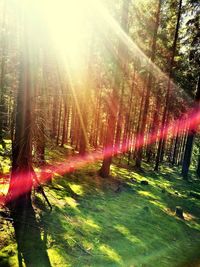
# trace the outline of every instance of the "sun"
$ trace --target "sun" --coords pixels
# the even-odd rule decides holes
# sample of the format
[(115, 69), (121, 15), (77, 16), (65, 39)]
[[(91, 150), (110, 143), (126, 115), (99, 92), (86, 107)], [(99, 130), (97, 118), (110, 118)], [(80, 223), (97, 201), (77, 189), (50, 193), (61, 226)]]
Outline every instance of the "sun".
[[(89, 11), (89, 0), (35, 0), (33, 1), (29, 1), (28, 9), (31, 16), (38, 16), (43, 25), (37, 25), (37, 27), (43, 27), (48, 33), (48, 41), (53, 45), (57, 55), (60, 59), (74, 69), (80, 68), (81, 66), (85, 64), (85, 59), (87, 55), (88, 49), (88, 43), (90, 40), (90, 28), (92, 24), (89, 20), (88, 9)], [(35, 38), (38, 38), (36, 29)], [(33, 21), (37, 21), (34, 18)]]

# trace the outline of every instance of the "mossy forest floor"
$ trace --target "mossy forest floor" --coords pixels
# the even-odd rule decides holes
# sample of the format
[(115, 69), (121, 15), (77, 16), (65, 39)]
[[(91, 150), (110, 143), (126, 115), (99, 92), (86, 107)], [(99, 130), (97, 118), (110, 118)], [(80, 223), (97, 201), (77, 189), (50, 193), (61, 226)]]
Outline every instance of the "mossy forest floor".
[[(21, 248), (17, 244), (12, 222), (0, 217), (0, 266), (21, 266), (35, 266), (39, 267), (45, 266), (43, 259), (44, 249), (50, 266), (97, 266), (101, 267), (112, 266), (137, 266), (167, 267), (180, 266), (200, 266), (200, 200), (190, 197), (190, 191), (200, 192), (200, 181), (191, 176), (190, 183), (181, 179), (179, 168), (163, 167), (159, 173), (153, 173), (151, 165), (143, 164), (144, 171), (136, 172), (126, 166), (125, 161), (120, 164), (112, 164), (112, 176), (108, 179), (99, 178), (97, 171), (100, 166), (99, 162), (88, 165), (81, 169), (62, 177), (56, 174), (51, 185), (45, 186), (45, 191), (53, 207), (51, 212), (40, 194), (36, 193), (33, 197), (34, 208), (36, 213), (36, 218), (30, 218), (30, 222), (20, 222), (25, 224), (26, 230), (23, 243)], [(175, 206), (181, 206), (184, 211), (184, 220), (175, 216)], [(140, 180), (147, 180), (149, 185), (142, 185)], [(24, 258), (21, 258), (21, 251)]]

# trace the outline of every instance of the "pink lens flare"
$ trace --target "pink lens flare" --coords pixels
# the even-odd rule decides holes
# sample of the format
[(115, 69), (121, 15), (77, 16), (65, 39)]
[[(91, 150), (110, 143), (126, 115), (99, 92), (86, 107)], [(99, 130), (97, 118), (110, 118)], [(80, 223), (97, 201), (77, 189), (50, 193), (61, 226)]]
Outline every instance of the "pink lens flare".
[[(66, 174), (72, 173), (76, 170), (89, 164), (103, 159), (103, 157), (110, 157), (116, 155), (120, 153), (127, 152), (128, 148), (132, 145), (132, 140), (127, 142), (124, 144), (118, 144), (113, 147), (109, 147), (105, 148), (103, 152), (96, 151), (89, 153), (84, 156), (74, 156), (54, 165), (49, 166), (45, 166), (41, 168), (40, 172), (37, 173), (38, 180), (43, 184), (47, 183), (51, 179), (54, 174), (54, 178), (58, 178)], [(174, 137), (178, 134), (180, 137), (186, 130), (189, 131), (196, 130), (200, 122), (200, 112), (199, 108), (195, 108), (186, 114), (185, 114), (180, 118), (170, 123), (164, 127), (159, 129), (151, 133), (147, 137), (144, 135), (139, 135), (135, 137), (135, 147), (136, 149), (140, 148), (144, 146), (144, 144), (148, 145), (153, 143), (161, 139), (166, 139)], [(27, 192), (27, 188), (30, 189), (29, 185), (27, 185), (27, 178), (30, 173), (24, 173), (19, 175), (19, 177), (14, 177), (14, 187), (15, 189), (9, 201), (11, 201), (19, 197)], [(0, 197), (0, 204), (6, 204), (6, 197), (2, 195)], [(36, 187), (38, 185), (32, 185)]]

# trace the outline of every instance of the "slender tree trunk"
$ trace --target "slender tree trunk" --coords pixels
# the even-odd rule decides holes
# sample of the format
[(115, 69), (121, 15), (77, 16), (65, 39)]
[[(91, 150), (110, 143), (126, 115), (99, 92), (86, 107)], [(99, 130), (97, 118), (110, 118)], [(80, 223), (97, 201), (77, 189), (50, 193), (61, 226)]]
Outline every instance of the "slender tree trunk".
[(117, 119), (116, 134), (115, 146), (117, 150), (120, 150), (120, 146), (122, 129), (122, 119), (123, 105), (124, 89), (124, 83), (123, 81), (121, 92), (121, 94), (119, 106), (118, 118)]
[(183, 164), (184, 152), (186, 146), (187, 136), (187, 131), (184, 135), (182, 142), (182, 144), (180, 154), (180, 160), (179, 164), (182, 165)]
[(61, 147), (63, 147), (65, 143), (66, 133), (66, 125), (67, 121), (66, 123), (67, 117), (67, 107), (65, 103), (64, 105), (64, 112), (63, 123), (62, 136)]
[[(140, 136), (143, 136), (143, 139), (145, 138), (144, 137), (147, 120), (148, 113), (149, 107), (150, 96), (152, 85), (152, 80), (153, 76), (151, 70), (148, 74), (147, 82), (146, 87), (146, 93), (144, 107), (141, 122), (140, 132)], [(160, 17), (161, 1), (162, 0), (159, 0), (158, 5), (156, 16), (156, 20), (155, 25), (153, 38), (152, 42), (151, 55), (150, 57), (152, 63), (153, 62), (155, 61), (156, 48), (156, 44), (158, 31)], [(142, 155), (143, 149), (143, 145), (140, 148), (138, 148), (136, 158), (136, 167), (140, 169), (141, 167)], [(144, 139), (143, 142), (144, 145)]]
[[(102, 166), (99, 172), (99, 174), (103, 177), (108, 177), (110, 172), (110, 166), (112, 161), (113, 147), (115, 141), (115, 137), (116, 119), (118, 108), (118, 91), (120, 87), (120, 82), (121, 72), (118, 65), (117, 67), (116, 65), (115, 80), (114, 85), (111, 93), (111, 97), (109, 101), (109, 105), (110, 109), (109, 111), (107, 129), (105, 142), (104, 149), (104, 156)], [(128, 13), (130, 0), (125, 0), (123, 1), (122, 14), (121, 25), (124, 30), (127, 31), (128, 23)], [(120, 42), (118, 49), (118, 55), (120, 59), (122, 54), (123, 56), (124, 54), (124, 49)], [(126, 62), (125, 58), (123, 58), (124, 62)]]
[(8, 192), (7, 197), (7, 202), (12, 211), (22, 213), (26, 211), (31, 205), (31, 201), (32, 179), (32, 128), (32, 100), (33, 90), (31, 82), (30, 62), (28, 40), (30, 41), (28, 37), (28, 32), (27, 25), (28, 24), (24, 23), (26, 29), (22, 33), (21, 39), (22, 43), (20, 59), (20, 71), (19, 86), (17, 94), (16, 118), (15, 123), (15, 131), (13, 143), (12, 158), (12, 167), (11, 178)]
[(5, 127), (5, 87), (5, 77), (6, 59), (6, 48), (5, 29), (6, 23), (5, 23), (6, 5), (6, 1), (4, 1), (3, 12), (3, 16), (2, 29), (4, 29), (4, 31), (2, 31), (1, 42), (1, 57), (0, 76), (0, 144), (1, 142), (4, 146), (3, 138)]
[[(194, 138), (196, 134), (196, 127), (195, 129), (191, 129), (189, 130), (186, 142), (185, 150), (183, 159), (182, 168), (182, 175), (184, 179), (186, 179), (188, 178), (188, 174), (191, 161), (192, 151)], [(195, 96), (196, 107), (195, 112), (199, 112), (200, 108), (199, 106), (200, 104), (200, 77), (199, 75), (197, 85), (196, 98)]]
[[(167, 87), (166, 101), (165, 103), (163, 115), (162, 120), (161, 128), (163, 131), (166, 125), (167, 113), (168, 115), (169, 102), (171, 91), (171, 82), (172, 74), (174, 63), (174, 58), (176, 53), (176, 49), (179, 31), (181, 14), (182, 6), (182, 0), (180, 0), (179, 3), (177, 18), (175, 33), (173, 43), (172, 50), (172, 54), (169, 69), (169, 75)], [(164, 143), (164, 139), (161, 137), (159, 141), (158, 149), (157, 151), (156, 162), (154, 170), (157, 171), (158, 171), (160, 161), (162, 153)]]
[(58, 123), (57, 121), (58, 125), (57, 130), (57, 135), (56, 144), (59, 145), (60, 133), (61, 123), (62, 109), (62, 100), (60, 99), (59, 114), (58, 119)]
[(124, 135), (123, 139), (123, 143), (125, 147), (124, 146), (124, 151), (125, 153), (130, 150), (129, 149), (130, 145), (129, 146), (130, 140), (129, 141), (130, 136), (130, 132), (131, 128), (130, 130), (131, 124), (130, 126), (131, 122), (130, 124), (132, 110), (133, 100), (133, 94), (135, 86), (135, 81), (136, 69), (134, 69), (133, 79), (132, 82), (130, 98), (129, 103), (129, 107), (127, 115), (126, 113), (125, 126)]
[(106, 132), (106, 136), (104, 148), (104, 157), (103, 161), (102, 166), (99, 173), (103, 178), (108, 177), (110, 172), (110, 167), (112, 160), (112, 156), (114, 140), (115, 131), (116, 113), (117, 108), (116, 107), (116, 96), (114, 91), (113, 93), (110, 101), (110, 105), (112, 106), (113, 111), (110, 111), (108, 119), (107, 127)]
[(172, 165), (175, 165), (177, 161), (178, 153), (177, 149), (178, 151), (179, 140), (179, 126), (178, 124), (176, 135), (176, 137), (174, 141), (174, 147), (172, 161)]
[(71, 118), (71, 108), (72, 107), (68, 106), (67, 116), (66, 131), (65, 135), (66, 141), (67, 145), (68, 143), (69, 133)]
[(97, 148), (98, 144), (99, 137), (100, 123), (100, 115), (102, 100), (102, 91), (103, 91), (101, 87), (101, 89), (99, 88), (98, 104), (97, 108), (96, 119), (95, 135), (94, 138), (94, 147)]
[(45, 106), (46, 108), (45, 101), (44, 88), (41, 88), (40, 92), (41, 92), (40, 100), (38, 102), (38, 109), (36, 110), (39, 110), (37, 118), (35, 121), (36, 126), (36, 130), (34, 134), (35, 136), (35, 144), (36, 142), (35, 150), (37, 161), (39, 164), (40, 165), (44, 165), (45, 163), (45, 145), (46, 141), (45, 134), (45, 116)]
[(53, 101), (52, 116), (52, 127), (51, 136), (53, 139), (56, 138), (57, 132), (57, 128), (58, 112), (58, 98), (57, 96), (53, 96)]
[(184, 179), (187, 179), (188, 177), (189, 168), (191, 161), (192, 150), (194, 137), (195, 135), (195, 131), (193, 130), (191, 131), (189, 131), (187, 138), (185, 149), (184, 158), (183, 157), (182, 171), (182, 175)]
[(86, 105), (87, 102), (86, 101), (88, 92), (85, 92), (90, 89), (88, 88), (86, 88), (84, 92), (82, 94), (82, 99), (80, 99), (80, 105), (79, 105), (81, 108), (79, 114), (80, 131), (79, 134), (79, 153), (82, 157), (83, 156), (86, 154), (86, 150), (88, 146), (88, 120), (87, 115), (88, 109)]
[(198, 161), (196, 173), (198, 178), (200, 178), (200, 154), (198, 157)]
[[(138, 122), (137, 124), (136, 141), (136, 146), (134, 155), (135, 159), (135, 167), (139, 169), (140, 169), (141, 163), (141, 156), (142, 153), (141, 146), (144, 144), (140, 143), (142, 139), (141, 137), (142, 135), (140, 131), (141, 127), (142, 112), (145, 100), (145, 93), (146, 81), (145, 79), (142, 95), (139, 110)], [(144, 141), (144, 138), (143, 139)]]

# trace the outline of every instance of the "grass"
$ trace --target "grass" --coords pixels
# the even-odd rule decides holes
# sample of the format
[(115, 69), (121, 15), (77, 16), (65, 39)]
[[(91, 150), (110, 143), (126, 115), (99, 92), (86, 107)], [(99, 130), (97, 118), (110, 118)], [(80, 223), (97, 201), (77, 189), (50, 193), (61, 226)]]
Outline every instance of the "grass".
[(3, 173), (8, 173), (10, 169), (10, 163), (11, 147), (11, 141), (9, 140), (4, 140), (4, 148), (2, 144), (0, 144), (0, 174)]
[[(191, 183), (182, 180), (177, 168), (172, 169), (166, 166), (161, 170), (162, 174), (151, 171), (151, 166), (143, 164), (144, 172), (140, 173), (135, 172), (130, 169), (112, 165), (112, 177), (108, 179), (102, 179), (96, 174), (101, 163), (97, 163), (89, 165), (69, 175), (53, 178), (53, 185), (45, 188), (46, 193), (53, 207), (53, 211), (49, 213), (48, 208), (41, 196), (37, 194), (34, 200), (34, 204), (40, 229), (41, 239), (45, 246), (52, 266), (95, 266), (99, 267), (116, 266), (156, 267), (190, 266), (200, 266), (200, 201), (189, 196), (190, 191), (200, 192), (200, 184), (198, 180), (193, 179)], [(17, 249), (13, 228), (10, 222), (0, 220), (0, 266), (18, 266)], [(184, 211), (184, 221), (175, 216), (175, 206), (181, 206)], [(141, 180), (147, 180), (149, 185), (141, 185)], [(72, 198), (69, 188), (75, 192)]]

